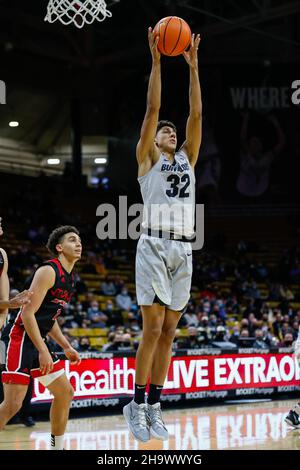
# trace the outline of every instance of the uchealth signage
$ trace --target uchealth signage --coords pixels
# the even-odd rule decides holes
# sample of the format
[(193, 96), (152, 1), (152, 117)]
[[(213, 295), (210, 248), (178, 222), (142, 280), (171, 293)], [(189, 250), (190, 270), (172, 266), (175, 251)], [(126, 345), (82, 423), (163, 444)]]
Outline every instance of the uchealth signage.
[[(296, 357), (291, 354), (223, 354), (218, 356), (191, 356), (173, 357), (169, 371), (168, 377), (165, 383), (164, 393), (169, 395), (193, 392), (256, 388), (290, 386), (299, 385), (300, 371)], [(79, 366), (70, 366), (69, 362), (65, 361), (66, 374), (75, 390), (74, 400), (93, 398), (111, 398), (134, 394), (135, 361), (134, 357), (122, 358), (114, 357), (106, 359), (83, 359)], [(32, 403), (39, 403), (47, 401), (52, 397), (48, 391), (35, 379)]]

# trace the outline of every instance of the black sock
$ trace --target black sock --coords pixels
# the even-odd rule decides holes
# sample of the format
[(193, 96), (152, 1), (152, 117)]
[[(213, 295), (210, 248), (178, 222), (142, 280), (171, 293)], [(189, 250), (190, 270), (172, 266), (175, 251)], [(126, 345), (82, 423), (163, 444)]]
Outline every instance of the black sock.
[(145, 402), (145, 395), (146, 385), (140, 385), (135, 383), (135, 390), (134, 401), (138, 404), (146, 403)]
[(150, 383), (149, 392), (147, 403), (151, 405), (152, 405), (159, 402), (160, 400), (161, 393), (163, 389), (163, 386), (159, 385), (151, 384)]

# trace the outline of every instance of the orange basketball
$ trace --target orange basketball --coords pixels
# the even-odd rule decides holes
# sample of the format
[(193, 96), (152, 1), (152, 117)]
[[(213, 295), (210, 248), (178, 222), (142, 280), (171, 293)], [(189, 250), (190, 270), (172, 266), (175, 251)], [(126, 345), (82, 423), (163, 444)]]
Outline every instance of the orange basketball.
[(191, 40), (191, 31), (189, 26), (186, 21), (181, 18), (174, 16), (170, 16), (162, 19), (157, 23), (154, 29), (154, 33), (159, 34), (158, 50), (163, 54), (169, 56), (176, 56), (181, 54), (187, 49), (190, 44)]

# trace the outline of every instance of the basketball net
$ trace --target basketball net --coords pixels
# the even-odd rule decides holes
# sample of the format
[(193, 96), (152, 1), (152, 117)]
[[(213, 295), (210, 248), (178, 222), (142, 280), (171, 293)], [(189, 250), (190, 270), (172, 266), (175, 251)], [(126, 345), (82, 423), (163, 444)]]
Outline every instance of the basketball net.
[(104, 0), (85, 0), (81, 1), (77, 0), (49, 0), (47, 8), (47, 13), (44, 19), (46, 22), (53, 23), (58, 20), (65, 25), (69, 25), (73, 23), (76, 27), (81, 28), (86, 24), (91, 24), (96, 20), (100, 22), (113, 15), (106, 8), (106, 4)]

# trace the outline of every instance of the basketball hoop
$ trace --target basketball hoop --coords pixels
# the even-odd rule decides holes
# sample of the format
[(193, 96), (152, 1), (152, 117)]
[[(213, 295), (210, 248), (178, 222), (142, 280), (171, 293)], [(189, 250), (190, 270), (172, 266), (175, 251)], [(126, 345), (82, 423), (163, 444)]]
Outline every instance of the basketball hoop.
[(77, 0), (49, 0), (47, 8), (47, 14), (44, 20), (50, 23), (53, 23), (58, 20), (65, 25), (69, 25), (73, 23), (76, 27), (81, 28), (86, 24), (90, 24), (94, 22), (94, 20), (101, 22), (107, 17), (111, 17), (112, 16), (111, 12), (106, 9), (106, 4), (104, 0), (85, 0), (81, 1)]

